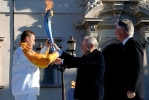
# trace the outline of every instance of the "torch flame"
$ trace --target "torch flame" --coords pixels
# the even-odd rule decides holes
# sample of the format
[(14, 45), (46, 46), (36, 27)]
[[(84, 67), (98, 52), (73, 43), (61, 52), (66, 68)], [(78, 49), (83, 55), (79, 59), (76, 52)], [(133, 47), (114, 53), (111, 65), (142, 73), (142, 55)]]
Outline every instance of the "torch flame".
[(50, 10), (53, 6), (53, 1), (51, 0), (45, 0), (45, 3), (47, 7), (45, 9), (46, 11)]

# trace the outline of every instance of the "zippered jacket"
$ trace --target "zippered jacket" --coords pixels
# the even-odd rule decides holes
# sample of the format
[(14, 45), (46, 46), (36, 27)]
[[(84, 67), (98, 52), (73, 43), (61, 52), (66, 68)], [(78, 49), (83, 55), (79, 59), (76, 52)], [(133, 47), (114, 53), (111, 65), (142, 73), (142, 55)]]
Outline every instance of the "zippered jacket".
[(45, 47), (41, 49), (42, 53), (44, 51), (46, 52), (43, 54), (39, 54), (32, 50), (26, 43), (22, 42), (21, 42), (15, 52), (13, 58), (12, 75), (12, 91), (13, 95), (30, 94), (39, 94), (39, 83), (40, 75), (39, 68), (45, 68), (51, 63), (59, 56), (58, 52), (54, 52), (50, 54), (48, 52), (50, 51)]

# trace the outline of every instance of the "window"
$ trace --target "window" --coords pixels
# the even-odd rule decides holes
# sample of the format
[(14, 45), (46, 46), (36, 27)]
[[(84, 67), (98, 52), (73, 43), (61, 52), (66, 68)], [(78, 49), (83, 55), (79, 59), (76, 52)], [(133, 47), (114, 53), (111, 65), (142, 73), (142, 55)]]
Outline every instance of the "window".
[[(60, 86), (61, 86), (61, 72), (55, 68), (59, 65), (51, 64), (46, 68), (44, 69), (40, 69), (40, 86), (43, 87)], [(44, 44), (46, 40), (45, 38), (36, 38), (36, 45), (34, 49), (39, 53), (40, 51), (40, 49)], [(55, 43), (56, 43), (58, 46), (61, 40), (61, 38), (54, 38)]]
[(40, 69), (40, 82), (41, 86), (45, 87), (44, 86), (56, 85), (60, 85), (61, 83), (60, 79), (58, 78), (60, 78), (60, 74), (59, 70), (58, 70), (53, 67), (57, 65), (51, 65), (53, 64), (49, 65), (47, 68), (43, 69)]

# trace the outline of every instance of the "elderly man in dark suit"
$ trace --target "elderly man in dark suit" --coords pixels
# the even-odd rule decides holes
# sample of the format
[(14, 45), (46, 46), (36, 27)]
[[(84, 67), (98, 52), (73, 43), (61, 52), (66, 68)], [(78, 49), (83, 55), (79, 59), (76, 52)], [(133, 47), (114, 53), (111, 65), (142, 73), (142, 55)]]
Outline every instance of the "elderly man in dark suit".
[(117, 84), (116, 90), (117, 88), (117, 95), (115, 98), (115, 100), (144, 100), (144, 82), (143, 77), (144, 79), (143, 66), (143, 50), (141, 45), (138, 41), (133, 38), (134, 31), (134, 27), (132, 21), (131, 21), (127, 19), (123, 19), (123, 20), (118, 21), (116, 26), (115, 29), (116, 30), (115, 34), (117, 35), (117, 39), (124, 44), (120, 52), (119, 58), (117, 59), (117, 63), (119, 66), (117, 70), (117, 75), (116, 80), (118, 81), (114, 82)]
[[(97, 41), (94, 37), (86, 36), (83, 41), (81, 47), (84, 54), (82, 57), (74, 57), (64, 52), (63, 52), (55, 45), (55, 48), (59, 50), (59, 52), (62, 52), (62, 53), (61, 58), (64, 59), (63, 64), (63, 65), (68, 67), (69, 68), (78, 68), (78, 70), (77, 75), (75, 88), (74, 93), (74, 99), (77, 100), (102, 100), (104, 95), (104, 87), (103, 83), (104, 75), (105, 65), (103, 56), (101, 52), (97, 50), (98, 46), (98, 42)], [(56, 60), (55, 63), (57, 64), (61, 62), (60, 60)]]

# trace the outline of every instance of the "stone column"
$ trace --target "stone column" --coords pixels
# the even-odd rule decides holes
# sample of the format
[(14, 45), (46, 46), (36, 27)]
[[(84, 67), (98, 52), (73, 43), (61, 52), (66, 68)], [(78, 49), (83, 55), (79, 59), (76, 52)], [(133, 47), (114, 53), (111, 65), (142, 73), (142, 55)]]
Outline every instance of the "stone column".
[[(145, 80), (145, 97), (146, 95), (145, 100), (149, 100), (149, 95), (148, 97), (149, 93), (149, 90), (148, 92), (149, 88), (149, 83), (148, 85), (149, 81), (149, 31), (145, 31), (144, 35), (145, 33), (144, 37), (144, 41), (145, 45), (144, 50), (144, 72), (145, 78), (144, 76)], [(147, 28), (146, 30), (148, 30)]]

